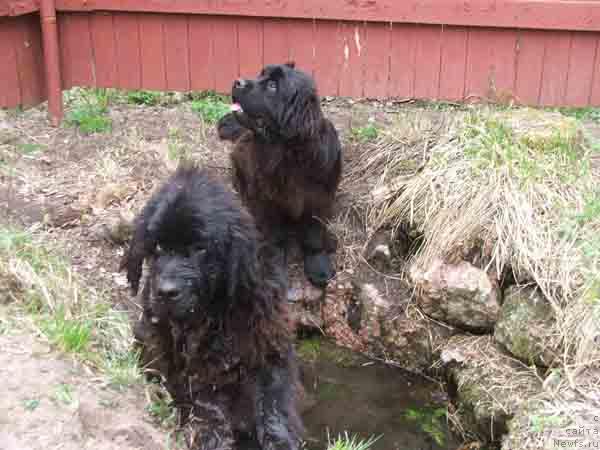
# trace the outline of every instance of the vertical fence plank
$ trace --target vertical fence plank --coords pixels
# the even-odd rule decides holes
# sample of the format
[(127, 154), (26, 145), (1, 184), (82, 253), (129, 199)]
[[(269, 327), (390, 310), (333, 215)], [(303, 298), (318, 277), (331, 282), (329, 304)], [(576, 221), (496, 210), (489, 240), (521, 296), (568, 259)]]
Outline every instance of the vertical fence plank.
[(113, 15), (106, 13), (95, 13), (90, 16), (91, 35), (94, 58), (95, 78), (96, 86), (105, 88), (118, 86), (118, 77), (115, 38), (115, 33), (113, 25)]
[(499, 100), (513, 97), (515, 89), (516, 69), (516, 56), (517, 36), (515, 30), (476, 29), (470, 30), (466, 80), (466, 95), (484, 99)]
[(15, 47), (15, 43), (18, 42), (18, 32), (15, 19), (10, 18), (6, 19), (0, 18), (0, 61), (3, 61), (0, 65), (0, 80), (2, 80), (0, 87), (0, 107), (13, 107), (19, 105), (21, 101), (20, 86), (18, 74), (18, 64)]
[(545, 46), (545, 37), (538, 32), (532, 31), (520, 31), (517, 42), (517, 56), (516, 81), (515, 92), (518, 103), (529, 105), (535, 105), (539, 102), (543, 72), (543, 66)]
[(114, 18), (117, 64), (118, 68), (118, 87), (126, 89), (140, 89), (141, 85), (140, 41), (139, 37), (138, 18), (137, 14), (127, 13), (117, 13)]
[(414, 95), (416, 98), (429, 99), (437, 99), (439, 91), (439, 83), (441, 56), (441, 38), (442, 26), (419, 25), (417, 28), (417, 39), (415, 53), (415, 72)]
[(565, 96), (566, 90), (570, 48), (571, 44), (571, 33), (559, 31), (543, 32), (546, 37), (546, 43), (544, 55), (544, 64), (540, 100), (540, 105), (545, 106), (559, 105), (563, 103)]
[(312, 20), (294, 20), (290, 25), (290, 33), (292, 37), (290, 44), (290, 59), (294, 61), (299, 69), (311, 75), (314, 75), (315, 37), (314, 38), (315, 28), (315, 22)]
[(389, 23), (368, 23), (366, 26), (366, 39), (364, 96), (371, 98), (383, 98), (387, 96), (390, 70), (391, 34), (391, 27)]
[(316, 21), (315, 43), (315, 76), (318, 86), (320, 94), (326, 96), (334, 96), (339, 94), (339, 79), (341, 71), (343, 56), (343, 44), (339, 36), (340, 28), (340, 23), (336, 21)]
[(409, 24), (396, 24), (395, 22), (392, 26), (391, 59), (389, 91), (388, 95), (403, 98), (410, 98), (414, 97), (415, 72), (415, 65), (417, 30), (417, 25)]
[(19, 28), (18, 38), (15, 46), (18, 65), (19, 77), (21, 89), (21, 101), (23, 105), (28, 106), (34, 105), (44, 98), (45, 92), (45, 77), (42, 64), (43, 58), (41, 48), (41, 32), (39, 26), (39, 18), (35, 15), (27, 15), (18, 18)]
[(238, 47), (239, 69), (239, 76), (246, 78), (250, 78), (256, 76), (260, 71), (263, 65), (263, 26), (262, 19), (252, 18), (238, 18)]
[(589, 106), (593, 106), (595, 107), (600, 106), (600, 37), (598, 39), (594, 61), (594, 64), (590, 97), (589, 102)]
[[(164, 38), (166, 62), (166, 72), (167, 90), (186, 91), (190, 89), (189, 41), (188, 24), (188, 18), (184, 15), (169, 15), (163, 17), (164, 25)], [(235, 55), (230, 55), (231, 58), (235, 58)]]
[(567, 77), (567, 85), (564, 103), (573, 106), (587, 106), (591, 95), (596, 50), (598, 39), (596, 34), (580, 32), (575, 32), (574, 31)]
[(213, 54), (213, 69), (215, 72), (215, 90), (220, 93), (230, 94), (233, 80), (239, 76), (239, 65), (237, 57), (238, 53), (238, 39), (236, 19), (231, 17), (224, 16), (220, 17), (213, 17), (214, 27)]
[(264, 27), (263, 51), (264, 55), (264, 64), (281, 64), (290, 60), (291, 52), (291, 42), (295, 37), (290, 36), (290, 28), (291, 20), (274, 18), (265, 18), (263, 23)]
[(61, 71), (62, 85), (63, 89), (68, 89), (73, 86), (72, 77), (73, 68), (72, 67), (72, 60), (70, 56), (69, 45), (70, 43), (67, 37), (69, 34), (69, 30), (70, 14), (61, 14), (57, 14), (57, 19), (59, 42), (59, 46), (61, 66)]
[(93, 66), (93, 57), (91, 40), (90, 23), (88, 14), (80, 14), (74, 13), (69, 16), (67, 24), (66, 34), (59, 37), (65, 42), (69, 49), (69, 64), (68, 64), (70, 84), (73, 86), (95, 86), (95, 80)]
[(462, 100), (465, 95), (465, 83), (468, 37), (468, 29), (463, 27), (444, 27), (442, 38), (442, 47), (439, 98), (446, 100)]
[(365, 55), (366, 41), (366, 28), (364, 22), (345, 22), (340, 24), (339, 37), (342, 48), (342, 64), (340, 69), (339, 86), (339, 96), (360, 97), (364, 96)]
[(215, 79), (213, 53), (213, 40), (214, 36), (213, 27), (213, 22), (210, 17), (204, 16), (191, 16), (189, 24), (190, 46), (190, 58), (191, 90), (215, 90)]
[(139, 22), (141, 53), (141, 84), (144, 89), (157, 90), (168, 90), (165, 62), (165, 45), (163, 31), (163, 16), (156, 14), (139, 15)]

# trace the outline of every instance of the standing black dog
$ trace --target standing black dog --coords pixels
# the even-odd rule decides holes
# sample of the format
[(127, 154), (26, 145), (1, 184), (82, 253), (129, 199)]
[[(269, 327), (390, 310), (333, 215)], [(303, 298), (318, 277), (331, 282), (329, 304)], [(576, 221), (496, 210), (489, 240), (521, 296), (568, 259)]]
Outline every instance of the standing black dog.
[(144, 259), (149, 263), (148, 276), (142, 291), (143, 317), (135, 326), (136, 339), (141, 343), (143, 362), (162, 376), (175, 404), (190, 425), (189, 445), (196, 450), (228, 450), (236, 448), (239, 441), (263, 450), (295, 450), (299, 448), (302, 425), (296, 410), (296, 394), (301, 393), (293, 350), (293, 335), (285, 301), (285, 275), (273, 263), (273, 254), (267, 246), (260, 247), (253, 219), (231, 192), (203, 171), (189, 165), (181, 167), (150, 199), (137, 219), (135, 232), (122, 264), (134, 293), (138, 291)]
[(294, 63), (266, 66), (255, 80), (235, 80), (232, 91), (233, 112), (222, 118), (218, 125), (220, 138), (237, 142), (232, 154), (233, 183), (267, 237), (276, 241), (278, 247), (285, 249), (291, 231), (299, 236), (304, 255), (305, 276), (315, 285), (324, 287), (336, 272), (331, 256), (337, 248), (337, 240), (326, 230), (325, 223), (332, 215), (334, 202), (342, 171), (342, 152), (337, 132), (332, 123), (323, 116), (315, 83), (309, 75), (296, 69)]

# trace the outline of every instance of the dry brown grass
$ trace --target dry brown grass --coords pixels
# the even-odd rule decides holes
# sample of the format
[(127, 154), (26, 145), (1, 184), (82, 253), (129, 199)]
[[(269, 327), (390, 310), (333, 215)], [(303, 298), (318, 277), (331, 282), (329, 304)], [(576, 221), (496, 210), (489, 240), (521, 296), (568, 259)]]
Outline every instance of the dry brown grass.
[(468, 256), (499, 278), (509, 269), (521, 283), (534, 281), (553, 305), (556, 316), (556, 329), (552, 332), (558, 348), (562, 348), (561, 362), (570, 386), (594, 386), (600, 379), (600, 347), (595, 340), (600, 335), (599, 264), (600, 254), (600, 174), (591, 162), (592, 151), (583, 139), (578, 121), (558, 114), (527, 109), (496, 111), (478, 108), (466, 113), (456, 114), (450, 122), (420, 125), (405, 121), (385, 134), (375, 143), (365, 148), (358, 165), (353, 168), (354, 178), (368, 181), (372, 189), (362, 200), (368, 207), (368, 229), (372, 232), (383, 227), (396, 228), (406, 223), (423, 235), (424, 243), (414, 257), (413, 264), (426, 268), (439, 256), (449, 262)]

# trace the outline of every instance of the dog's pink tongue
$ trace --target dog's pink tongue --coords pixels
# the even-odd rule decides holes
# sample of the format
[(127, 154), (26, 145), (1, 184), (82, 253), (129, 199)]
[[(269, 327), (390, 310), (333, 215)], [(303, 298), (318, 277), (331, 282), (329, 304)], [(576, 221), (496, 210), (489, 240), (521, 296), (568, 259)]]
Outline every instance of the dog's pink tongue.
[(233, 103), (231, 106), (231, 111), (236, 111), (241, 112), (242, 110), (242, 108), (240, 104), (238, 103)]

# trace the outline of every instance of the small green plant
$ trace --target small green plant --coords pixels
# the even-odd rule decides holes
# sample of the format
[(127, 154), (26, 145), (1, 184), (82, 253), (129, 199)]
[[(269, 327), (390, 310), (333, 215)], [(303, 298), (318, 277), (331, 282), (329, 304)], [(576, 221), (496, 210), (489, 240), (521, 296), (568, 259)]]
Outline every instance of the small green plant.
[(43, 145), (35, 143), (22, 143), (17, 145), (17, 148), (18, 152), (24, 155), (31, 155), (37, 153), (41, 151), (45, 148)]
[(215, 123), (231, 110), (228, 99), (223, 96), (208, 92), (207, 93), (197, 94), (191, 104), (191, 109), (200, 115), (204, 121), (210, 124)]
[(361, 439), (356, 435), (351, 436), (346, 432), (342, 435), (343, 434), (338, 435), (334, 440), (328, 439), (328, 445), (327, 450), (367, 450), (371, 448), (381, 437), (381, 435), (376, 437), (372, 436), (367, 439)]
[(142, 379), (142, 374), (139, 365), (139, 353), (134, 351), (128, 351), (123, 354), (119, 353), (108, 352), (105, 356), (104, 360), (103, 367), (108, 377), (110, 383), (112, 387), (121, 388), (131, 386)]
[(299, 357), (304, 361), (312, 363), (316, 362), (319, 356), (321, 348), (321, 339), (314, 337), (302, 340), (298, 344), (297, 350)]
[(57, 386), (53, 395), (53, 398), (55, 402), (66, 405), (72, 405), (75, 401), (75, 395), (72, 387), (68, 384), (62, 383)]
[(188, 159), (190, 156), (190, 152), (188, 147), (182, 142), (181, 138), (181, 134), (179, 129), (174, 127), (169, 129), (168, 134), (168, 139), (167, 156), (169, 160), (173, 161), (177, 161), (181, 159)]
[(92, 332), (92, 322), (80, 319), (70, 318), (66, 317), (64, 311), (58, 311), (57, 313), (46, 318), (41, 321), (41, 329), (49, 338), (54, 345), (56, 345), (64, 351), (71, 353), (82, 353), (88, 350), (90, 344)]
[(85, 134), (100, 133), (110, 131), (112, 127), (112, 121), (107, 115), (109, 105), (113, 96), (112, 91), (105, 89), (83, 89), (74, 92), (68, 99), (68, 103), (72, 105), (70, 110), (67, 114), (66, 121), (67, 125), (76, 126)]
[(172, 400), (169, 394), (165, 391), (160, 389), (156, 386), (152, 386), (152, 388), (147, 391), (148, 395), (148, 403), (146, 408), (149, 414), (156, 420), (159, 425), (166, 427), (174, 425), (176, 421), (176, 411), (172, 404)]
[(134, 104), (152, 106), (156, 105), (160, 102), (161, 98), (161, 92), (138, 90), (127, 92), (126, 97), (128, 102)]
[(417, 422), (422, 431), (428, 434), (435, 442), (438, 446), (444, 446), (446, 438), (445, 423), (445, 418), (448, 411), (444, 408), (437, 408), (427, 407), (429, 408), (418, 409), (408, 408), (405, 413), (404, 418), (410, 421)]
[(23, 402), (23, 404), (24, 408), (28, 411), (34, 411), (40, 404), (40, 400), (38, 399), (28, 399)]
[(363, 127), (351, 128), (352, 135), (356, 140), (363, 143), (375, 140), (379, 135), (379, 128), (374, 124), (369, 124)]
[(581, 108), (574, 108), (567, 107), (563, 108), (558, 109), (563, 115), (577, 118), (577, 119), (581, 120), (600, 121), (600, 108), (587, 107)]
[(530, 427), (532, 431), (536, 433), (540, 433), (550, 428), (561, 428), (566, 426), (570, 424), (571, 420), (566, 417), (557, 416), (557, 415), (550, 416), (532, 415), (530, 418)]

